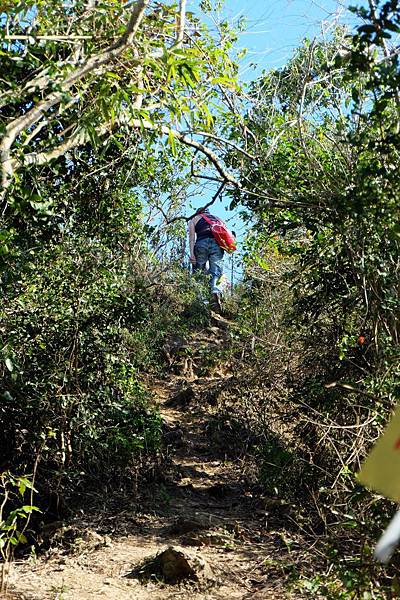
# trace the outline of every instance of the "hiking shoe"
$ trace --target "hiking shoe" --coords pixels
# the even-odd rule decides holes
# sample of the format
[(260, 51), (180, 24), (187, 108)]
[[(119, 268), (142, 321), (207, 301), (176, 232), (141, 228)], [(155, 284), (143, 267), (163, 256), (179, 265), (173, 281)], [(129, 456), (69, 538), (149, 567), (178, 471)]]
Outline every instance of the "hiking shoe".
[(213, 293), (213, 306), (216, 312), (220, 314), (222, 314), (222, 307), (221, 294), (217, 293)]

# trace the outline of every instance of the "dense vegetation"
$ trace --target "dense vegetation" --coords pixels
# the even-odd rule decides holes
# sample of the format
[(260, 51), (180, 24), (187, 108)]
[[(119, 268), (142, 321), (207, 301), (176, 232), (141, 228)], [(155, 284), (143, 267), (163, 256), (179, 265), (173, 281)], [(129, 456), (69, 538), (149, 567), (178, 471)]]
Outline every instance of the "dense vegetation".
[[(258, 485), (270, 494), (301, 505), (295, 521), (312, 539), (319, 538), (328, 561), (349, 553), (355, 560), (337, 560), (338, 569), (359, 594), (369, 591), (377, 574), (359, 569), (363, 562), (370, 564), (369, 536), (377, 534), (385, 519), (382, 500), (376, 505), (354, 479), (361, 461), (387, 420), (400, 392), (399, 320), (400, 230), (399, 223), (400, 81), (399, 54), (394, 38), (400, 29), (399, 4), (394, 0), (356, 10), (361, 23), (351, 35), (338, 27), (329, 41), (305, 40), (284, 68), (267, 72), (245, 90), (238, 84), (234, 34), (223, 21), (213, 39), (202, 17), (185, 11), (185, 3), (139, 1), (127, 4), (79, 2), (67, 7), (57, 0), (44, 3), (10, 3), (1, 20), (3, 71), (0, 106), (2, 174), (0, 241), (0, 272), (3, 300), (0, 310), (1, 470), (18, 476), (35, 474), (36, 503), (53, 518), (110, 488), (136, 490), (161, 461), (161, 422), (145, 384), (148, 375), (164, 368), (167, 341), (208, 321), (202, 284), (188, 276), (185, 248), (187, 205), (198, 181), (223, 187), (249, 227), (244, 246), (243, 281), (237, 283), (230, 309), (234, 325), (230, 350), (219, 357), (235, 369), (235, 385), (229, 397), (241, 406), (233, 418), (229, 402), (219, 409), (228, 447), (237, 431), (245, 432), (245, 446), (249, 461), (256, 456)], [(310, 590), (337, 598), (328, 584), (304, 574)], [(390, 573), (383, 575), (380, 583), (390, 589)], [(13, 477), (2, 478), (5, 491)]]

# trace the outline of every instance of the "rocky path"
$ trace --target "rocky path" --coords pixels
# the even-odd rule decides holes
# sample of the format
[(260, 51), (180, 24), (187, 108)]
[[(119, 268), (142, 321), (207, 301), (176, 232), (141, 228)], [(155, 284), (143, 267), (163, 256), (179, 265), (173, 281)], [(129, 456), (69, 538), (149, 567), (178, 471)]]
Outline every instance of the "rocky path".
[[(196, 375), (196, 364), (207, 351), (225, 343), (226, 329), (214, 326), (196, 339), (191, 349), (191, 360), (182, 359), (181, 372), (163, 380), (155, 380), (150, 384), (162, 415), (166, 450), (170, 465), (158, 484), (148, 489), (148, 499), (138, 512), (136, 507), (104, 518), (102, 522), (90, 523), (76, 543), (72, 553), (55, 553), (46, 559), (42, 558), (14, 565), (9, 585), (19, 600), (94, 600), (99, 598), (116, 599), (159, 600), (186, 598), (197, 600), (255, 600), (293, 597), (285, 592), (277, 558), (287, 551), (279, 533), (273, 530), (268, 522), (268, 511), (263, 501), (254, 494), (243, 478), (241, 464), (230, 461), (218, 437), (218, 431), (211, 431), (214, 391), (225, 382), (227, 376), (217, 372), (202, 378)], [(141, 579), (137, 576), (146, 572), (143, 562), (172, 546), (180, 558), (193, 569), (193, 577), (173, 577), (171, 583), (159, 582), (157, 574)]]

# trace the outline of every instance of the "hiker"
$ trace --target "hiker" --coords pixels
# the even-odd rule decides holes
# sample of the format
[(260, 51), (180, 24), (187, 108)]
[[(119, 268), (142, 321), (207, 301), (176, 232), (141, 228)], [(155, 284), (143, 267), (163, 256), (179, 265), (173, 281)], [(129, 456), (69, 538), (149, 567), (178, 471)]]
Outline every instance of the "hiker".
[(210, 286), (214, 304), (217, 311), (221, 313), (222, 309), (222, 304), (221, 300), (222, 292), (221, 284), (223, 271), (223, 261), (224, 251), (217, 243), (211, 230), (211, 226), (203, 217), (203, 215), (213, 218), (208, 209), (200, 208), (197, 213), (191, 220), (189, 224), (189, 235), (190, 261), (193, 266), (194, 271), (199, 270), (206, 271), (206, 263), (209, 263), (208, 273), (210, 274)]

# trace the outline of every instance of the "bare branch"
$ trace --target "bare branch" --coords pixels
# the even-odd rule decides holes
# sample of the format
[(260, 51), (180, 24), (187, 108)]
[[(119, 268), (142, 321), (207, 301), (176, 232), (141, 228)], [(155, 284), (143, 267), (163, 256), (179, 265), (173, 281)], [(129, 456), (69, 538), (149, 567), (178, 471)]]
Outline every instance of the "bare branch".
[(46, 67), (32, 79), (26, 83), (24, 87), (23, 87), (18, 90), (12, 89), (4, 94), (0, 100), (0, 108), (6, 105), (10, 100), (14, 101), (20, 97), (24, 94), (28, 95), (39, 89), (44, 89), (51, 79), (49, 75), (47, 75), (49, 69)]
[[(278, 198), (271, 196), (268, 192), (257, 186), (250, 180), (246, 177), (244, 177), (247, 181), (252, 187), (253, 189), (241, 188), (241, 192), (242, 194), (260, 198), (265, 200), (273, 206), (282, 207), (292, 206), (317, 209), (321, 209), (320, 205), (313, 204), (309, 204), (302, 202), (283, 197)], [(329, 208), (324, 205), (324, 210), (329, 210)]]
[[(168, 225), (181, 220), (188, 222), (198, 213), (196, 212), (187, 217), (182, 215), (181, 216), (173, 217), (172, 219), (168, 219), (165, 213), (161, 207), (158, 208), (164, 217)], [(222, 182), (219, 188), (210, 201), (203, 206), (204, 209), (209, 207), (213, 205), (222, 192), (227, 182)]]
[[(67, 152), (79, 146), (84, 144), (90, 140), (88, 132), (82, 129), (77, 129), (73, 135), (58, 146), (46, 152), (37, 152), (24, 155), (21, 162), (26, 165), (34, 165), (38, 166), (46, 164), (53, 160), (62, 156)], [(111, 131), (112, 127), (111, 122), (109, 122), (98, 128), (96, 133), (100, 137), (106, 133)]]
[(180, 47), (183, 41), (184, 37), (185, 26), (186, 12), (186, 0), (180, 0), (180, 9), (178, 18), (177, 22), (178, 28), (177, 32), (176, 47)]
[(141, 128), (153, 131), (158, 131), (167, 136), (171, 134), (178, 140), (186, 145), (194, 148), (206, 156), (214, 166), (225, 182), (230, 184), (237, 188), (240, 188), (240, 184), (236, 178), (228, 171), (226, 169), (217, 156), (210, 148), (188, 136), (176, 130), (164, 125), (159, 125), (137, 119), (133, 119), (128, 123), (135, 128)]
[(77, 40), (89, 39), (93, 39), (93, 35), (36, 35), (32, 34), (30, 35), (7, 35), (2, 38), (8, 41), (16, 40), (29, 40), (33, 39), (34, 41), (38, 40), (61, 41), (71, 41), (73, 42)]
[(144, 16), (144, 11), (150, 0), (137, 0), (133, 7), (131, 16), (125, 32), (117, 42), (104, 51), (87, 59), (83, 65), (71, 73), (59, 86), (59, 91), (51, 93), (24, 114), (17, 118), (7, 126), (0, 147), (0, 159), (2, 167), (2, 188), (0, 198), (4, 198), (6, 191), (10, 184), (15, 167), (18, 163), (11, 158), (10, 150), (17, 136), (25, 129), (31, 126), (42, 117), (45, 112), (55, 105), (62, 101), (65, 92), (69, 90), (71, 86), (95, 70), (100, 73), (108, 66), (109, 62), (118, 56), (132, 43)]
[[(222, 178), (223, 184), (230, 184), (239, 189), (240, 184), (230, 172), (228, 172), (217, 156), (211, 149), (197, 141), (186, 135), (165, 125), (159, 125), (137, 119), (132, 119), (127, 123), (132, 127), (136, 129), (144, 129), (157, 132), (168, 136), (172, 134), (177, 140), (186, 145), (194, 148), (207, 157), (214, 166)], [(24, 164), (30, 164), (41, 165), (61, 156), (66, 152), (77, 146), (89, 140), (87, 132), (81, 130), (59, 146), (47, 152), (33, 153), (25, 155), (23, 159)], [(100, 136), (112, 130), (113, 125), (109, 122), (102, 126), (97, 132)]]
[(368, 392), (367, 391), (360, 388), (357, 388), (349, 384), (337, 381), (336, 381), (329, 383), (324, 386), (326, 389), (330, 389), (338, 387), (347, 391), (356, 393), (361, 394), (374, 399), (375, 400), (377, 400), (377, 396)]
[(236, 150), (252, 160), (256, 161), (256, 157), (245, 150), (233, 142), (231, 141), (216, 135), (206, 132), (200, 131), (195, 133), (197, 134), (195, 135), (200, 135), (221, 142), (225, 145), (230, 146), (236, 149)]

